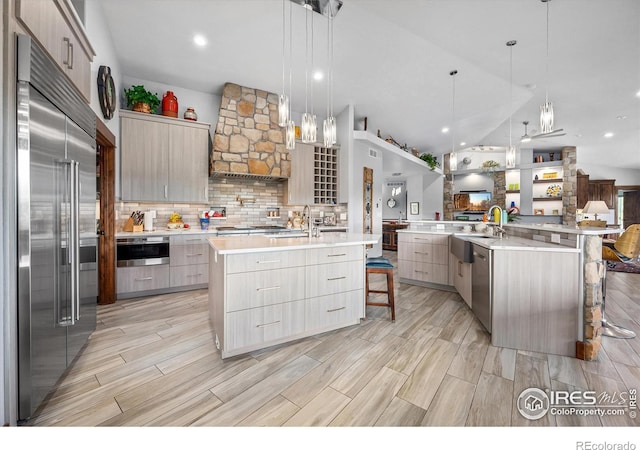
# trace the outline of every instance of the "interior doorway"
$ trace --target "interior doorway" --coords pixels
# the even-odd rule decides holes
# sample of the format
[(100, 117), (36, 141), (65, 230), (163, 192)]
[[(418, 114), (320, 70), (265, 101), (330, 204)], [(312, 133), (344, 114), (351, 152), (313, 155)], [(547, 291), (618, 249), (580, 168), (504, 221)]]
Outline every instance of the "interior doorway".
[(99, 214), (97, 228), (99, 237), (98, 252), (98, 269), (99, 273), (98, 290), (98, 304), (102, 305), (114, 303), (116, 299), (115, 272), (116, 261), (115, 233), (115, 152), (116, 148), (115, 137), (102, 121), (98, 117), (96, 121), (97, 135), (96, 141), (97, 153), (97, 169), (96, 173), (97, 179), (97, 210)]
[(618, 200), (617, 211), (619, 222), (625, 230), (629, 225), (636, 224), (640, 224), (640, 186), (618, 186)]

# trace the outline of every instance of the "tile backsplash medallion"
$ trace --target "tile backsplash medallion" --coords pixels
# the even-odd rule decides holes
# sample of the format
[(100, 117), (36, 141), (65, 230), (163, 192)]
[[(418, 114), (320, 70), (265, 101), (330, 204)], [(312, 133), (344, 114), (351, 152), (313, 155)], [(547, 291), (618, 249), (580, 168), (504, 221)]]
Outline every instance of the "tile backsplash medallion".
[[(224, 178), (209, 178), (209, 204), (159, 203), (133, 202), (116, 201), (116, 228), (117, 232), (121, 231), (128, 217), (136, 210), (143, 212), (155, 210), (157, 215), (154, 224), (155, 229), (163, 228), (168, 221), (170, 215), (174, 212), (181, 214), (184, 222), (195, 228), (199, 228), (199, 220), (204, 210), (222, 207), (226, 208), (226, 219), (213, 219), (209, 227), (221, 226), (270, 225), (286, 225), (289, 210), (302, 212), (304, 205), (285, 205), (284, 199), (285, 193), (285, 182), (280, 181)], [(340, 214), (347, 212), (346, 203), (333, 206), (311, 205), (313, 217), (319, 217), (320, 213), (335, 213), (337, 225), (347, 225), (346, 221), (339, 221)], [(279, 208), (280, 217), (268, 217), (269, 212)], [(238, 201), (238, 197), (244, 199), (243, 205)]]

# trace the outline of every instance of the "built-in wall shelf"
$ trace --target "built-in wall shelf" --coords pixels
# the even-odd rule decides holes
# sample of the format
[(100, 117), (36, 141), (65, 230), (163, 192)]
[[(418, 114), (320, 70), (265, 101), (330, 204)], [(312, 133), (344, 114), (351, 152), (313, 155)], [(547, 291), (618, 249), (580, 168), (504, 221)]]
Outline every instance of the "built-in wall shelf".
[(535, 197), (531, 200), (536, 201), (562, 201), (562, 197)]
[(520, 192), (520, 190), (506, 190), (505, 193), (508, 194), (519, 194)]
[(563, 179), (559, 178), (555, 178), (551, 179), (543, 179), (533, 180), (534, 185), (535, 184), (552, 183), (559, 183), (563, 182)]

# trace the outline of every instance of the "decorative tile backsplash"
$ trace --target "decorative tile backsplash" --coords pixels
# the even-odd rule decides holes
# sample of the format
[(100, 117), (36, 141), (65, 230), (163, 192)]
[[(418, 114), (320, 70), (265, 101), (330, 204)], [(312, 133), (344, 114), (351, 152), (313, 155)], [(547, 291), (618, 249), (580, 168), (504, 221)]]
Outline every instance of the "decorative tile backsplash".
[[(226, 219), (215, 219), (210, 226), (265, 225), (286, 225), (289, 211), (302, 211), (304, 205), (285, 205), (284, 201), (285, 191), (285, 185), (282, 181), (223, 178), (209, 178), (209, 204), (157, 203), (116, 202), (116, 230), (121, 231), (124, 224), (133, 211), (138, 210), (144, 212), (152, 210), (157, 211), (154, 225), (157, 229), (167, 223), (170, 215), (174, 212), (181, 214), (184, 222), (194, 227), (199, 226), (199, 219), (205, 209), (212, 207), (226, 207)], [(347, 213), (346, 205), (327, 206), (323, 205), (311, 205), (313, 217), (319, 217), (321, 211), (323, 214), (332, 213), (336, 215), (337, 225), (346, 225), (346, 221), (340, 222), (340, 213)], [(273, 210), (279, 210), (280, 217), (273, 217)], [(239, 196), (243, 201), (242, 206), (238, 200)]]

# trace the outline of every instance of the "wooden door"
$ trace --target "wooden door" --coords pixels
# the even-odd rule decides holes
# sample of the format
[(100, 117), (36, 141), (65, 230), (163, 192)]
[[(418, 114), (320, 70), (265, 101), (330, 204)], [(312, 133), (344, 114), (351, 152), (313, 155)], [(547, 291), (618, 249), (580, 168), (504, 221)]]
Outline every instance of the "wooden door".
[(634, 191), (628, 191), (623, 193), (623, 226), (625, 229), (629, 226), (633, 224), (640, 224), (640, 190), (636, 190)]
[(100, 204), (99, 206), (100, 220), (98, 231), (99, 236), (98, 247), (98, 305), (114, 303), (116, 299), (115, 269), (116, 265), (115, 227), (115, 137), (101, 120), (97, 118), (97, 137), (96, 141), (98, 153), (98, 184)]

